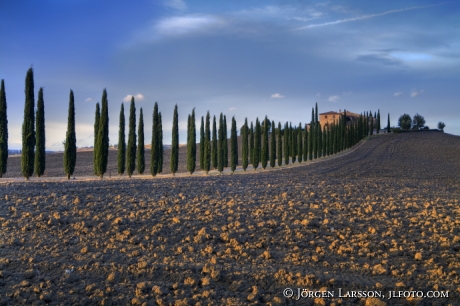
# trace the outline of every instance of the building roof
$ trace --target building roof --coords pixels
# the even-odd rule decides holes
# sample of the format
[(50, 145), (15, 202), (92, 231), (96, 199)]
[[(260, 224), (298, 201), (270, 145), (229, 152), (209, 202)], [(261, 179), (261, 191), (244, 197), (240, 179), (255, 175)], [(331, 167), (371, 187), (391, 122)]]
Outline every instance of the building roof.
[(339, 113), (338, 112), (330, 111), (328, 112), (318, 114), (321, 115), (331, 115), (329, 114), (339, 115)]

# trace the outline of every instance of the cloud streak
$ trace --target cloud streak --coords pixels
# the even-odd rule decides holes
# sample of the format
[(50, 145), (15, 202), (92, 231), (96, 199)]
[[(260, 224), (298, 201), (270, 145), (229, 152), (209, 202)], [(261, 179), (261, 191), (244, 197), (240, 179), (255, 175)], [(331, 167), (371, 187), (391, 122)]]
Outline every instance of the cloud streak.
[(140, 101), (144, 100), (144, 95), (139, 93), (135, 95), (128, 95), (123, 98), (123, 101), (126, 102), (130, 102), (132, 97), (134, 97), (135, 101)]
[(283, 97), (285, 96), (278, 93), (274, 93), (276, 94), (272, 94), (271, 97), (272, 98), (276, 99), (285, 98)]

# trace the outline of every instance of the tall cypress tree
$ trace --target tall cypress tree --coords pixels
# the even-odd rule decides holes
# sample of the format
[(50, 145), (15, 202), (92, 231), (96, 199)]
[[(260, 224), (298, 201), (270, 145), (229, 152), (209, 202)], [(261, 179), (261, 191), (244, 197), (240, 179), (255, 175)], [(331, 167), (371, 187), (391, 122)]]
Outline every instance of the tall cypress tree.
[(216, 118), (214, 114), (213, 118), (212, 135), (212, 152), (211, 150), (212, 167), (213, 169), (217, 169), (218, 154), (217, 149), (218, 151), (217, 139), (217, 135)]
[(253, 159), (254, 153), (254, 129), (252, 121), (251, 124), (249, 131), (249, 153), (250, 161), (253, 166), (254, 163), (254, 157)]
[(33, 175), (34, 167), (35, 139), (35, 121), (34, 110), (35, 106), (34, 93), (34, 88), (33, 69), (29, 68), (26, 76), (25, 85), (25, 98), (24, 119), (22, 127), (22, 144), (21, 167), (22, 173), (26, 180), (29, 180), (29, 177)]
[(286, 122), (284, 128), (283, 134), (284, 154), (284, 159), (285, 165), (288, 165), (290, 156), (289, 155), (289, 143), (290, 139), (289, 138), (289, 127), (288, 122)]
[(298, 162), (301, 163), (303, 159), (303, 139), (302, 126), (300, 121), (299, 124), (297, 132), (298, 142), (297, 140), (298, 156)]
[(261, 127), (258, 118), (256, 118), (255, 130), (254, 135), (254, 154), (253, 158), (254, 162), (253, 163), (254, 170), (256, 170), (259, 164), (261, 153)]
[(142, 108), (140, 108), (140, 112), (138, 130), (138, 136), (137, 157), (137, 161), (138, 159), (137, 166), (137, 170), (139, 174), (143, 174), (143, 173), (145, 169), (145, 152), (144, 131), (143, 112)]
[[(277, 144), (277, 163), (280, 168), (282, 165), (283, 152), (282, 151), (282, 141), (281, 124), (279, 121), (278, 125), (277, 136), (278, 137)], [(272, 136), (274, 136), (273, 134)]]
[(204, 162), (204, 169), (207, 175), (211, 167), (211, 140), (210, 119), (210, 115), (208, 110), (206, 117), (205, 132), (205, 142), (204, 149), (205, 147)]
[(269, 153), (270, 159), (270, 166), (271, 168), (275, 167), (276, 163), (276, 130), (275, 123), (276, 122), (272, 121), (271, 126), (272, 132), (271, 130), (270, 141), (270, 155)]
[(316, 125), (314, 117), (314, 110), (312, 107), (312, 115), (310, 124), (310, 128), (309, 135), (310, 133), (309, 152), (309, 159), (311, 160), (315, 158), (316, 160), (316, 142), (315, 138), (316, 134), (315, 128), (316, 130)]
[(97, 175), (98, 175), (98, 165), (97, 154), (96, 154), (98, 139), (98, 135), (100, 120), (100, 108), (99, 103), (100, 102), (96, 103), (95, 117), (94, 132), (94, 136), (93, 155), (93, 160), (94, 174)]
[(387, 126), (387, 133), (390, 133), (390, 116), (388, 112)]
[(205, 150), (204, 146), (205, 142), (204, 123), (204, 118), (202, 115), (201, 119), (200, 134), (200, 169), (203, 170), (204, 170), (204, 158)]
[(190, 114), (189, 116), (188, 121), (187, 148), (187, 169), (190, 173), (192, 176), (192, 174), (195, 170), (196, 166), (196, 138), (195, 117), (195, 112), (193, 108), (191, 116)]
[(97, 175), (102, 179), (105, 173), (107, 168), (109, 143), (109, 127), (108, 106), (107, 93), (105, 88), (103, 91), (101, 112), (98, 133), (96, 147), (97, 171)]
[(304, 136), (303, 145), (303, 160), (306, 161), (307, 161), (308, 157), (308, 137), (307, 124), (305, 124), (304, 129), (303, 138)]
[(230, 144), (231, 142), (230, 153), (230, 166), (233, 174), (238, 164), (238, 146), (237, 133), (236, 122), (234, 117), (232, 117), (231, 132), (231, 137)]
[(35, 174), (39, 177), (43, 175), (46, 167), (46, 163), (45, 140), (45, 120), (44, 107), (43, 92), (43, 88), (40, 87), (38, 95), (36, 117), (36, 139), (35, 162)]
[(372, 116), (372, 112), (370, 112), (370, 120), (369, 118), (370, 122), (370, 135), (373, 135), (374, 125), (374, 118)]
[(75, 169), (77, 154), (76, 140), (75, 121), (75, 112), (74, 99), (74, 95), (72, 90), (70, 90), (69, 102), (68, 117), (68, 122), (66, 136), (64, 154), (64, 171), (67, 176), (67, 179), (70, 179), (70, 176), (73, 175)]
[(228, 150), (227, 131), (228, 131), (227, 126), (226, 115), (224, 115), (223, 120), (223, 127), (224, 125), (223, 134), (224, 138), (223, 145), (223, 162), (224, 168), (228, 167)]
[(219, 173), (222, 173), (224, 165), (224, 141), (226, 141), (224, 138), (224, 128), (223, 115), (221, 112), (219, 120), (218, 137), (217, 162), (217, 166)]
[(268, 136), (269, 132), (268, 127), (269, 126), (267, 117), (266, 115), (264, 120), (263, 135), (262, 149), (261, 158), (261, 164), (263, 169), (265, 169), (267, 165), (269, 154), (268, 140)]
[(245, 122), (241, 131), (242, 137), (242, 167), (245, 172), (248, 166), (248, 156), (249, 152), (248, 135), (248, 127), (247, 118), (245, 118)]
[(132, 97), (130, 105), (129, 126), (128, 139), (127, 152), (127, 156), (126, 160), (127, 164), (126, 169), (128, 175), (130, 179), (135, 169), (136, 149), (136, 111), (134, 97)]
[(0, 93), (0, 178), (5, 174), (7, 170), (8, 148), (8, 131), (7, 108), (6, 94), (5, 89), (4, 82), (3, 78), (1, 82)]
[(379, 134), (380, 132), (381, 127), (380, 118), (380, 111), (379, 108), (377, 113), (376, 120), (376, 133)]
[(151, 151), (151, 158), (150, 171), (153, 177), (158, 173), (159, 149), (159, 121), (158, 106), (157, 102), (155, 102), (153, 111), (152, 120), (152, 130)]
[(162, 173), (163, 165), (164, 148), (163, 143), (163, 137), (162, 120), (162, 116), (160, 111), (159, 113), (158, 133), (159, 137), (158, 138), (158, 150), (159, 154), (158, 161), (158, 173)]
[(297, 154), (297, 129), (294, 125), (294, 127), (290, 126), (291, 132), (291, 153), (292, 163), (294, 164), (296, 160)]
[(124, 105), (122, 102), (121, 105), (119, 119), (119, 133), (118, 137), (117, 158), (117, 167), (118, 173), (119, 175), (123, 175), (125, 171), (126, 155), (125, 129), (125, 124)]
[(178, 114), (177, 105), (176, 103), (174, 110), (173, 118), (172, 137), (171, 159), (170, 160), (171, 171), (173, 175), (174, 176), (178, 169), (179, 148), (179, 144), (178, 123)]

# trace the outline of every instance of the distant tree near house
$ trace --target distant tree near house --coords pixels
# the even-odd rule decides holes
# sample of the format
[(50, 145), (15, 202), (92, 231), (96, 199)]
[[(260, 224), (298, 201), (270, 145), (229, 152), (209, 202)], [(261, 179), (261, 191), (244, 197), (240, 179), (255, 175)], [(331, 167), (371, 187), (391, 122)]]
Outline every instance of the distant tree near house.
[(211, 140), (210, 119), (210, 115), (208, 110), (206, 117), (205, 130), (205, 137), (204, 152), (205, 150), (204, 157), (204, 168), (203, 171), (204, 169), (207, 175), (211, 167)]
[(380, 110), (378, 110), (376, 118), (376, 133), (379, 134), (380, 132), (381, 127), (380, 118)]
[(97, 175), (102, 179), (105, 172), (106, 172), (108, 159), (109, 147), (109, 126), (108, 107), (107, 92), (105, 88), (103, 91), (100, 119), (99, 123), (97, 141), (95, 149), (96, 156), (97, 162)]
[(374, 118), (372, 116), (372, 111), (370, 111), (370, 115), (369, 119), (370, 123), (370, 135), (373, 135), (374, 127)]
[(45, 139), (45, 120), (44, 105), (43, 92), (43, 88), (40, 88), (38, 94), (37, 106), (36, 117), (36, 140), (35, 159), (34, 166), (35, 170), (34, 171), (37, 177), (43, 176), (46, 166), (46, 162)]
[[(282, 132), (281, 123), (279, 122), (278, 121), (277, 139), (278, 137), (277, 144), (277, 163), (280, 168), (282, 165), (283, 155), (283, 151)], [(274, 136), (273, 134), (272, 137)]]
[(161, 112), (159, 112), (158, 117), (159, 118), (158, 123), (158, 136), (159, 134), (158, 141), (158, 147), (159, 151), (158, 162), (158, 173), (162, 173), (163, 165), (163, 154), (164, 156), (163, 138), (162, 121), (162, 117)]
[(248, 166), (249, 144), (248, 143), (248, 127), (247, 118), (245, 118), (245, 122), (241, 130), (242, 138), (242, 167), (245, 172)]
[(275, 123), (273, 120), (271, 124), (271, 128), (270, 143), (270, 155), (269, 153), (270, 159), (270, 166), (271, 168), (275, 167), (276, 163), (276, 128)]
[(212, 146), (211, 155), (212, 167), (213, 169), (217, 169), (218, 163), (217, 165), (218, 159), (218, 145), (216, 120), (215, 114), (213, 117), (212, 136)]
[(438, 121), (438, 129), (440, 129), (443, 133), (444, 131), (444, 129), (446, 125), (445, 124), (445, 123), (440, 121), (439, 123)]
[(158, 106), (157, 102), (155, 102), (153, 112), (152, 119), (152, 129), (151, 152), (151, 158), (150, 171), (152, 175), (152, 176), (156, 176), (159, 172), (160, 149), (159, 145), (160, 141), (160, 137), (159, 132), (160, 132), (159, 121), (159, 117)]
[(285, 165), (288, 165), (290, 156), (289, 155), (289, 140), (290, 142), (289, 135), (289, 126), (287, 121), (284, 126), (283, 137), (283, 141), (284, 157), (284, 161)]
[(204, 117), (202, 115), (201, 119), (200, 134), (200, 169), (203, 170), (204, 170), (204, 158), (205, 150), (204, 146), (205, 142), (204, 121)]
[(64, 152), (64, 171), (67, 176), (67, 179), (70, 179), (70, 176), (73, 175), (75, 169), (77, 154), (76, 140), (75, 121), (75, 112), (74, 99), (74, 95), (72, 90), (70, 90), (69, 103), (68, 116), (68, 120)]
[(33, 175), (34, 169), (35, 143), (35, 117), (34, 110), (35, 106), (34, 93), (34, 88), (33, 69), (29, 68), (26, 76), (25, 87), (25, 98), (24, 119), (22, 127), (22, 143), (21, 166), (22, 173), (26, 180), (29, 180), (29, 177)]
[(251, 124), (249, 131), (249, 154), (250, 162), (253, 166), (254, 162), (253, 156), (254, 154), (254, 129), (252, 121)]
[(413, 118), (412, 122), (413, 126), (413, 129), (417, 130), (422, 129), (425, 125), (426, 121), (425, 121), (424, 117), (417, 113), (416, 113)]
[(269, 129), (268, 119), (266, 115), (263, 124), (263, 138), (262, 143), (261, 162), (262, 168), (265, 169), (267, 165), (268, 161), (269, 150), (268, 145), (268, 136), (269, 132), (268, 127)]
[(124, 103), (121, 103), (120, 113), (119, 118), (119, 129), (117, 153), (117, 167), (118, 173), (119, 175), (123, 175), (125, 171), (126, 155), (125, 129)]
[(0, 179), (4, 173), (5, 174), (7, 170), (8, 148), (8, 131), (7, 108), (6, 94), (5, 89), (4, 82), (3, 78), (1, 82), (0, 93)]
[(178, 169), (179, 148), (179, 144), (178, 123), (178, 112), (177, 105), (176, 103), (174, 110), (173, 117), (172, 138), (171, 156), (170, 161), (170, 166), (171, 172), (174, 176)]
[(217, 168), (220, 174), (221, 173), (222, 173), (224, 166), (224, 142), (226, 142), (226, 140), (224, 137), (224, 126), (223, 115), (224, 114), (220, 113), (219, 123), (218, 134), (218, 138), (217, 159)]
[(94, 136), (93, 155), (93, 161), (94, 173), (96, 176), (98, 172), (98, 168), (96, 156), (96, 147), (97, 143), (98, 135), (100, 120), (100, 107), (99, 103), (96, 103), (95, 117), (94, 132)]
[(191, 116), (190, 114), (189, 116), (188, 123), (187, 146), (187, 169), (190, 173), (192, 176), (192, 174), (195, 170), (196, 166), (196, 134), (195, 115), (195, 111), (193, 108)]
[(127, 154), (126, 163), (127, 161), (126, 170), (128, 175), (130, 179), (135, 169), (136, 149), (136, 111), (134, 97), (131, 97), (129, 120), (128, 142), (127, 149)]
[(302, 126), (300, 121), (299, 124), (297, 132), (297, 140), (298, 158), (298, 162), (301, 163), (303, 159), (303, 139)]
[(398, 126), (399, 126), (404, 130), (408, 130), (411, 128), (412, 124), (412, 120), (409, 114), (404, 114), (403, 115), (402, 114), (398, 120)]
[(256, 118), (255, 130), (254, 135), (254, 145), (253, 160), (253, 164), (254, 170), (256, 170), (259, 164), (261, 153), (261, 127), (258, 118)]
[(237, 133), (236, 122), (234, 116), (232, 118), (231, 128), (231, 132), (230, 143), (231, 144), (230, 149), (230, 167), (233, 174), (238, 164), (238, 146)]
[(224, 125), (223, 134), (224, 132), (223, 137), (224, 141), (223, 142), (223, 162), (224, 168), (228, 167), (228, 150), (227, 131), (228, 131), (227, 126), (226, 115), (224, 115), (223, 118), (223, 127)]
[(388, 112), (387, 126), (387, 133), (390, 133), (390, 116)]
[(138, 130), (138, 136), (137, 157), (137, 161), (138, 159), (137, 166), (137, 170), (139, 174), (143, 174), (143, 173), (145, 169), (145, 150), (144, 133), (144, 129), (143, 112), (142, 108), (140, 108), (140, 112)]

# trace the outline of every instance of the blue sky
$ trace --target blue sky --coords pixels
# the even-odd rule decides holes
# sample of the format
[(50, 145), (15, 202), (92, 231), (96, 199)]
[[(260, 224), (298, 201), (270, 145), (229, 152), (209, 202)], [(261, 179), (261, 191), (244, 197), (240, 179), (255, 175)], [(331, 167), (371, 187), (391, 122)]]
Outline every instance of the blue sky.
[(67, 0), (13, 1), (0, 0), (0, 79), (5, 79), (9, 125), (9, 148), (21, 148), (21, 131), (24, 103), (24, 84), (27, 69), (33, 65), (36, 93), (40, 87), (44, 88), (47, 150), (61, 150), (66, 128), (69, 90), (75, 91), (77, 146), (92, 146), (95, 104), (101, 99), (103, 88), (109, 93), (110, 143), (117, 143), (119, 106), (125, 102), (126, 118), (130, 94), (135, 97), (138, 116), (140, 107), (144, 109), (145, 139), (149, 143), (153, 105), (156, 100), (163, 117), (164, 143), (170, 143), (173, 106), (178, 104), (180, 127), (180, 142), (185, 143), (187, 116), (195, 106), (198, 130), (200, 118), (208, 111), (217, 116), (222, 112), (242, 126), (245, 116), (250, 121), (267, 115), (272, 120), (296, 124), (310, 121), (312, 107), (317, 101), (320, 112), (343, 109), (357, 112), (381, 110), (383, 126), (389, 112), (393, 126), (402, 113), (423, 115), (431, 128), (436, 128), (438, 121), (446, 122), (445, 132), (460, 135), (460, 1), (303, 1), (297, 0), (233, 1), (142, 0), (134, 1)]

